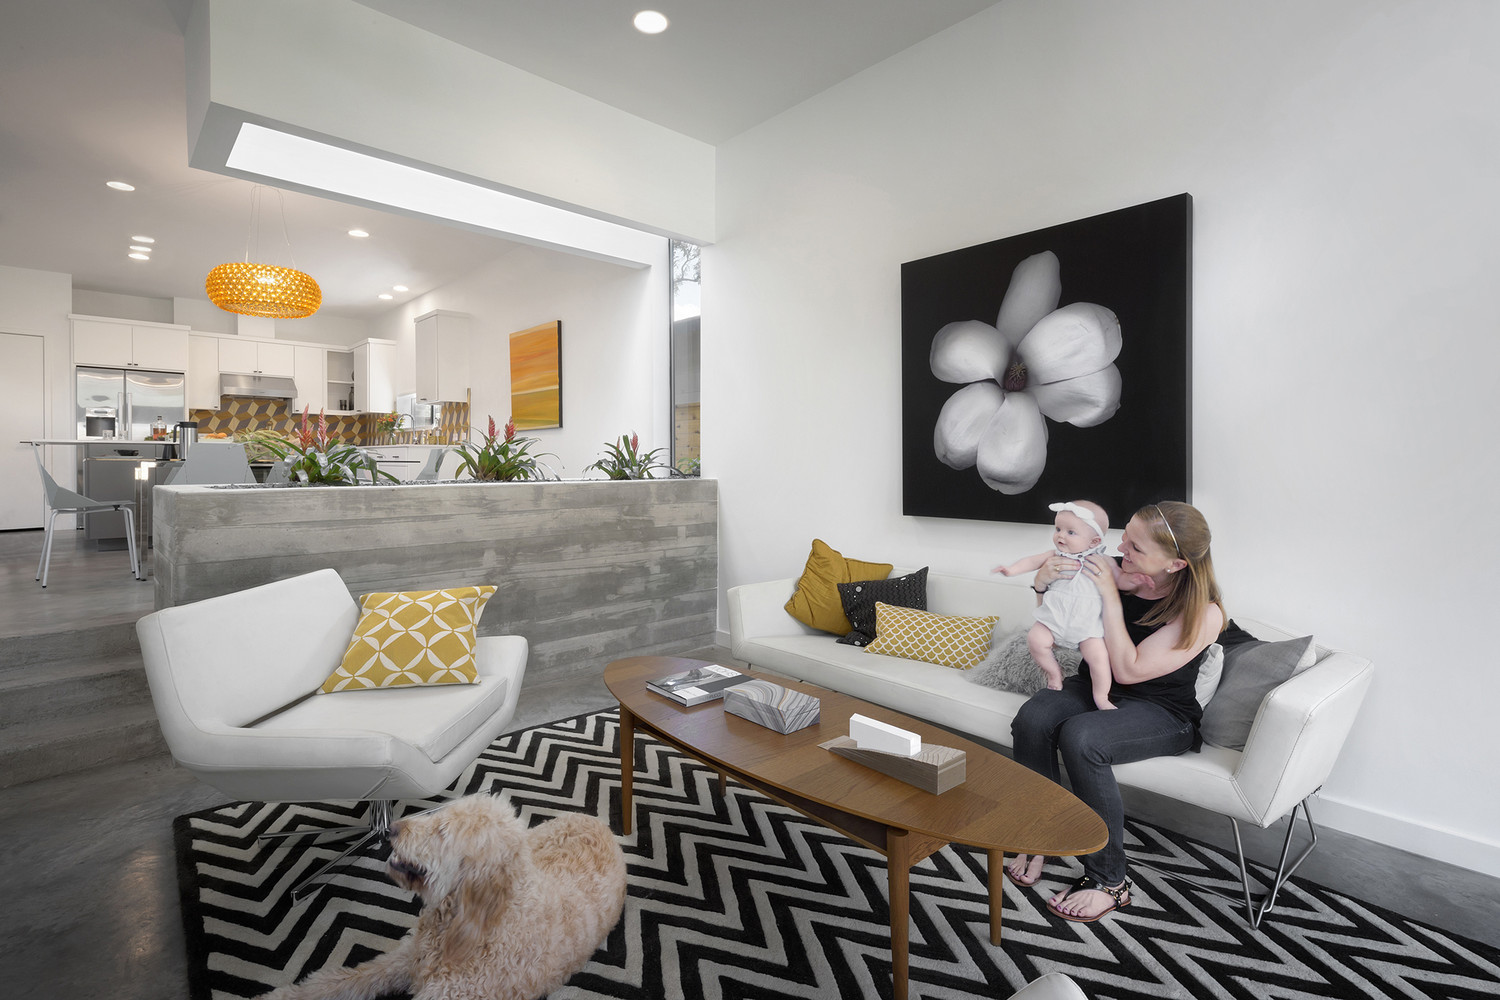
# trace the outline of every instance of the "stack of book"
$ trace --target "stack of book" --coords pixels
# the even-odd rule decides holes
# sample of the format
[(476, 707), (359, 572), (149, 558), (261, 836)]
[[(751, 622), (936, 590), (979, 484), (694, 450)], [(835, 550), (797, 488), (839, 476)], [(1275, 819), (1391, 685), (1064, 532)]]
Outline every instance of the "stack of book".
[(689, 707), (722, 698), (725, 690), (748, 679), (742, 672), (717, 664), (705, 664), (701, 667), (660, 678), (647, 683), (648, 690), (670, 699), (684, 706)]

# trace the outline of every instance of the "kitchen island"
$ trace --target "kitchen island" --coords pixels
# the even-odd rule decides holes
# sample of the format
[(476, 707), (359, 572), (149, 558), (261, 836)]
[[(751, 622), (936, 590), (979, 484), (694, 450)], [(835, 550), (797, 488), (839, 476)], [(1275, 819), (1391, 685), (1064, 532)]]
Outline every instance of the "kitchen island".
[[(498, 587), (480, 622), (481, 635), (519, 634), (531, 642), (528, 678), (601, 668), (609, 660), (711, 645), (715, 637), (717, 598), (717, 483), (692, 478), (632, 481), (572, 481), (529, 483), (452, 483), (340, 487), (244, 488), (165, 486), (154, 489), (156, 608), (183, 604), (326, 567), (336, 568), (353, 594), (491, 583)], [(267, 654), (275, 655), (276, 622), (265, 622)]]

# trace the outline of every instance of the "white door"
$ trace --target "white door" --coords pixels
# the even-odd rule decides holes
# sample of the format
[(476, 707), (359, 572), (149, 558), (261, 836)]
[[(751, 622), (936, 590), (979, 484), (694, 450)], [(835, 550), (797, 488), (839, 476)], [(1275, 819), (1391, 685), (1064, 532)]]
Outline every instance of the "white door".
[(30, 446), (17, 442), (44, 437), (44, 368), (43, 339), (38, 336), (0, 333), (0, 373), (4, 373), (4, 391), (0, 391), (0, 530), (43, 527), (42, 487)]

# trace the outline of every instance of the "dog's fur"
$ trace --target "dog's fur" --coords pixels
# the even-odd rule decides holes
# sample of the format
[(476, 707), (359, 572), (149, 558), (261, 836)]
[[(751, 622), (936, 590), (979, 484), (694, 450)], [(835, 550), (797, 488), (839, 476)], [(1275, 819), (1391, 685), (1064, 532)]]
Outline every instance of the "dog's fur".
[(425, 902), (416, 925), (393, 951), (352, 969), (325, 969), (268, 995), (268, 1000), (370, 1000), (386, 993), (408, 991), (418, 1000), (533, 1000), (561, 986), (587, 962), (620, 918), (626, 893), (625, 859), (610, 829), (595, 817), (563, 815), (529, 830), (510, 805), (494, 795), (480, 794), (458, 799), (434, 811), (395, 824), (389, 868), (393, 880), (420, 894)]

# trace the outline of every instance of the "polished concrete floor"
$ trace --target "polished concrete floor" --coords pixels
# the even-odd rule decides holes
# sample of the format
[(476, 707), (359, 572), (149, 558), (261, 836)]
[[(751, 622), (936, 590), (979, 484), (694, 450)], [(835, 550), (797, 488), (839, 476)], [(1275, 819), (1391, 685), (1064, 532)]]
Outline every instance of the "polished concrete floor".
[[(0, 918), (0, 995), (16, 998), (172, 998), (186, 996), (186, 969), (171, 836), (173, 817), (226, 800), (165, 758), (151, 758), (0, 790), (0, 898), (5, 902)], [(1500, 881), (1387, 847), (1340, 831), (1322, 830), (1322, 843), (1298, 876), (1494, 946), (1500, 946)], [(0, 533), (0, 637), (37, 627), (36, 615), (51, 621), (97, 620), (102, 616), (138, 617), (151, 609), (150, 585), (130, 583), (123, 553), (93, 553), (60, 539), (51, 584), (44, 596), (33, 580), (41, 532)], [(513, 729), (613, 706), (604, 685), (569, 682), (524, 686)], [(1127, 804), (1133, 814), (1216, 844), (1232, 845), (1227, 821), (1144, 795), (1133, 795)], [(1273, 860), (1280, 846), (1280, 831), (1250, 831), (1247, 845), (1253, 858)], [(718, 660), (729, 655), (723, 649), (702, 653)], [(109, 582), (95, 587), (95, 575)]]

